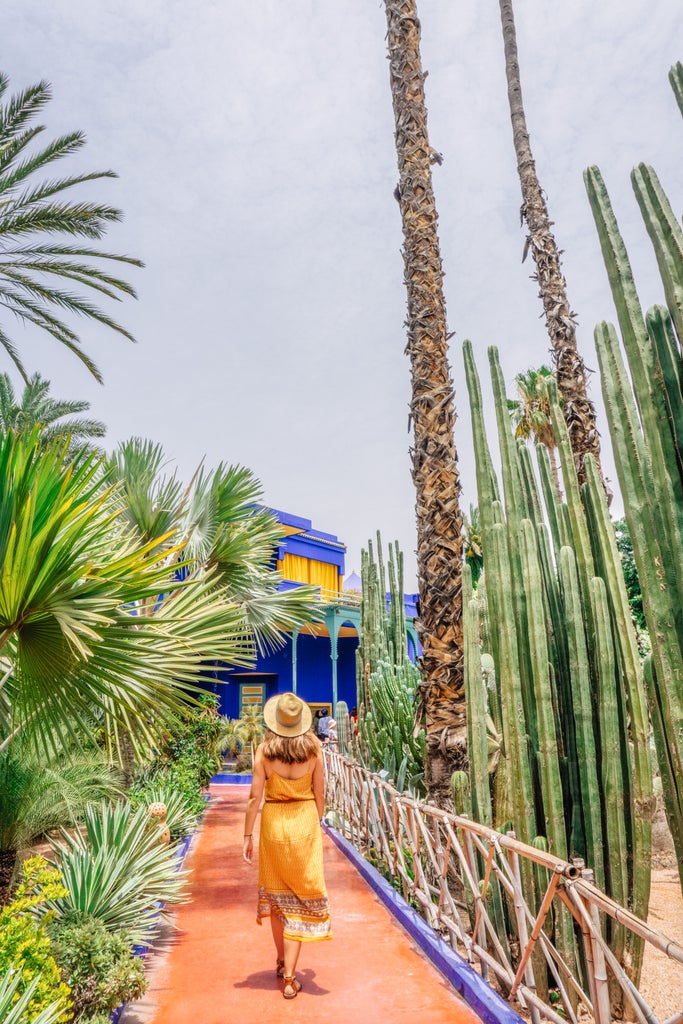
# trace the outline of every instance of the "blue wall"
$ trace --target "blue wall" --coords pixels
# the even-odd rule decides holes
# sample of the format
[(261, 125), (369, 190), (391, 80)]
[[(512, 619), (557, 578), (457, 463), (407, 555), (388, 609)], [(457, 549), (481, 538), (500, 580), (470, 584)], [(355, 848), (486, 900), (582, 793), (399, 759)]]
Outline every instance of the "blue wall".
[[(212, 680), (211, 689), (219, 696), (220, 713), (236, 719), (240, 713), (240, 683), (264, 683), (266, 688), (266, 699), (278, 692), (292, 691), (291, 639), (282, 649), (258, 658), (257, 664), (252, 672), (224, 667), (217, 667), (209, 674)], [(332, 701), (332, 669), (330, 637), (326, 636), (317, 637), (302, 633), (297, 640), (297, 692), (302, 699), (314, 703)], [(356, 693), (355, 654), (358, 644), (357, 636), (339, 637), (337, 671), (338, 700), (346, 701), (350, 710), (356, 703)]]

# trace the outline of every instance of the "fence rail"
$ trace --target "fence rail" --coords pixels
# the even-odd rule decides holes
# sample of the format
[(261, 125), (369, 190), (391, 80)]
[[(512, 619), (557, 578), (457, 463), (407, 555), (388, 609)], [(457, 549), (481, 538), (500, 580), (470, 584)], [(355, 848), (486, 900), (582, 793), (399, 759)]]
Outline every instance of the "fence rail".
[[(624, 966), (635, 943), (641, 940), (666, 954), (674, 966), (683, 967), (683, 948), (610, 899), (593, 884), (593, 873), (579, 859), (567, 862), (517, 840), (513, 833), (502, 834), (462, 816), (457, 816), (398, 792), (391, 783), (333, 751), (327, 751), (328, 803), (335, 810), (337, 828), (380, 870), (429, 923), (456, 950), (478, 968), (483, 978), (529, 1015), (534, 1024), (545, 1018), (557, 1024), (584, 1024), (588, 1013), (597, 1024), (609, 1024), (624, 1013), (642, 1024), (662, 1024), (632, 982)], [(683, 1024), (683, 1009), (663, 1023)]]

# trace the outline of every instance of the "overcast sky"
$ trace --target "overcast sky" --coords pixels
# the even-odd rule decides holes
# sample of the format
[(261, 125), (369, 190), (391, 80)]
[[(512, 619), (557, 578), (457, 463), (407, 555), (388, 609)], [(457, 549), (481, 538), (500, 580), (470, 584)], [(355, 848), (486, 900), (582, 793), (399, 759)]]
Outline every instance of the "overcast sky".
[[(392, 195), (397, 179), (383, 5), (377, 0), (59, 0), (4, 0), (0, 65), (16, 90), (44, 77), (53, 84), (54, 99), (43, 115), (50, 134), (80, 127), (90, 141), (70, 168), (115, 169), (121, 179), (98, 183), (97, 196), (124, 209), (125, 223), (110, 230), (106, 246), (142, 257), (147, 269), (130, 272), (140, 298), (114, 310), (139, 340), (136, 346), (94, 326), (83, 325), (86, 346), (105, 376), (102, 388), (67, 351), (11, 324), (29, 368), (51, 379), (55, 397), (89, 399), (93, 414), (107, 423), (109, 445), (136, 434), (160, 441), (186, 480), (200, 460), (247, 464), (261, 479), (268, 504), (311, 519), (315, 528), (338, 534), (348, 545), (347, 571), (359, 567), (360, 549), (379, 527), (386, 540), (397, 538), (406, 552), (409, 590), (414, 584), (414, 504), (408, 452), (409, 365), (405, 355), (400, 212)], [(586, 363), (595, 368), (593, 326), (615, 316), (581, 175), (587, 164), (600, 165), (634, 264), (643, 306), (662, 300), (661, 285), (629, 181), (630, 168), (641, 159), (654, 165), (677, 211), (683, 204), (683, 124), (667, 79), (668, 67), (683, 57), (682, 0), (517, 0), (516, 17), (524, 99), (536, 164), (550, 207)], [(498, 4), (493, 0), (420, 0), (430, 142), (445, 158), (434, 170), (458, 418), (456, 431), (465, 506), (477, 502), (461, 344), (470, 337), (485, 378), (487, 345), (500, 345), (506, 378), (547, 361), (548, 342), (529, 262), (521, 264), (520, 195), (509, 122)], [(591, 392), (599, 400), (597, 374)], [(604, 459), (613, 480), (611, 454)]]

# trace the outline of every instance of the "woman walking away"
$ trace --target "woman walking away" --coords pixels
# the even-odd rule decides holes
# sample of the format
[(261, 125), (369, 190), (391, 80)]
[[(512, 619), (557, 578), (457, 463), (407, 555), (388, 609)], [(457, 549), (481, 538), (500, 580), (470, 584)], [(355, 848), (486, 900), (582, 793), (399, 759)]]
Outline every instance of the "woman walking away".
[(248, 800), (245, 819), (243, 857), (248, 863), (252, 862), (254, 825), (264, 791), (265, 798), (260, 825), (257, 924), (269, 915), (277, 953), (276, 974), (284, 980), (283, 997), (294, 999), (302, 987), (295, 974), (302, 942), (331, 939), (330, 912), (323, 872), (321, 821), (324, 810), (324, 765), (319, 741), (311, 731), (311, 713), (309, 707), (292, 692), (272, 697), (263, 708), (267, 732), (255, 755), (252, 784)]

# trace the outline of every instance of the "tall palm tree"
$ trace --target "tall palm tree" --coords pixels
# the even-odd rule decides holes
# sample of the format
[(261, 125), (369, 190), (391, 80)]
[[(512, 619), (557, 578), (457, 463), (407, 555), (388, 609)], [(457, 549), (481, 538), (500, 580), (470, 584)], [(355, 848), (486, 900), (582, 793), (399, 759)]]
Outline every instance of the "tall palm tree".
[(30, 434), (35, 428), (39, 429), (43, 442), (49, 443), (56, 438), (70, 436), (73, 447), (79, 447), (92, 439), (104, 437), (106, 430), (104, 423), (93, 419), (73, 418), (90, 408), (90, 402), (75, 400), (56, 400), (49, 396), (50, 382), (36, 373), (25, 384), (21, 397), (18, 401), (9, 374), (1, 373), (0, 378), (0, 432), (14, 431), (18, 433)]
[(420, 604), (418, 627), (422, 648), (422, 697), (428, 733), (426, 776), (429, 799), (443, 806), (449, 803), (451, 774), (466, 758), (466, 731), (463, 664), (461, 571), (462, 561), (462, 517), (459, 503), (460, 485), (453, 431), (455, 419), (454, 396), (448, 360), (448, 337), (436, 213), (430, 166), (442, 158), (430, 146), (428, 139), (423, 75), (420, 53), (420, 25), (414, 0), (385, 0), (399, 181), (395, 194), (400, 206), (403, 227), (405, 279), (408, 305), (408, 344), (412, 382), (411, 415), (413, 426), (412, 472), (416, 493), (417, 555)]
[[(0, 307), (23, 323), (41, 328), (74, 353), (100, 382), (102, 377), (94, 363), (80, 347), (80, 339), (70, 322), (72, 315), (98, 321), (133, 341), (132, 335), (81, 291), (83, 287), (118, 302), (122, 295), (136, 296), (132, 287), (108, 269), (111, 263), (142, 266), (140, 261), (128, 256), (114, 254), (89, 244), (102, 238), (108, 225), (121, 219), (121, 211), (110, 206), (71, 198), (70, 190), (83, 183), (117, 176), (110, 170), (34, 180), (35, 176), (50, 170), (52, 163), (79, 151), (85, 143), (85, 136), (80, 130), (58, 137), (42, 148), (32, 146), (45, 127), (31, 123), (51, 98), (49, 83), (42, 81), (7, 99), (8, 78), (0, 72)], [(26, 381), (28, 376), (18, 350), (0, 320), (0, 344)], [(79, 291), (72, 291), (64, 282), (77, 284)]]
[(563, 412), (570, 438), (576, 467), (580, 482), (585, 482), (584, 461), (587, 454), (593, 454), (600, 468), (600, 447), (595, 408), (587, 393), (588, 372), (577, 346), (575, 314), (571, 310), (561, 266), (560, 254), (553, 232), (543, 192), (537, 174), (530, 144), (523, 102), (512, 0), (499, 0), (503, 34), (508, 94), (515, 150), (522, 194), (521, 217), (529, 229), (523, 258), (531, 250), (536, 269), (534, 279), (539, 283), (539, 296), (542, 300), (559, 390), (563, 400)]
[(554, 378), (552, 371), (546, 366), (542, 366), (537, 370), (532, 368), (515, 376), (515, 383), (519, 399), (508, 399), (508, 409), (515, 428), (515, 437), (527, 440), (531, 437), (536, 443), (544, 445), (547, 449), (558, 498), (562, 498), (556, 453), (557, 447), (550, 417), (550, 405), (547, 384), (549, 378)]

